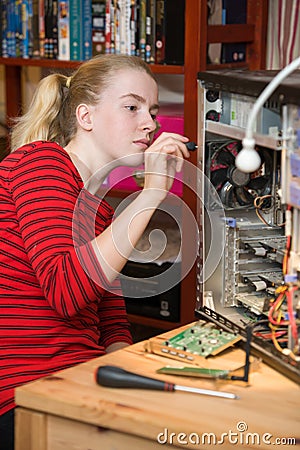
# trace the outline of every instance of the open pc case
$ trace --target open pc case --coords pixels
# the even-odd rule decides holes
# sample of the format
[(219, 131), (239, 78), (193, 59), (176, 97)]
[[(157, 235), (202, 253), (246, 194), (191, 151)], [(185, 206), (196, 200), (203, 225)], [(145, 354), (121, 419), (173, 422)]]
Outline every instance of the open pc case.
[[(202, 232), (199, 247), (196, 316), (206, 318), (222, 327), (246, 336), (246, 328), (252, 327), (252, 349), (261, 356), (263, 360), (295, 381), (300, 383), (300, 130), (300, 70), (294, 73), (283, 81), (260, 110), (254, 125), (255, 149), (260, 154), (261, 166), (252, 173), (243, 172), (236, 167), (235, 160), (242, 148), (242, 143), (249, 114), (259, 95), (276, 75), (276, 71), (223, 70), (198, 73), (199, 124), (198, 147), (197, 219)], [(220, 253), (211, 252), (212, 242), (218, 240)]]

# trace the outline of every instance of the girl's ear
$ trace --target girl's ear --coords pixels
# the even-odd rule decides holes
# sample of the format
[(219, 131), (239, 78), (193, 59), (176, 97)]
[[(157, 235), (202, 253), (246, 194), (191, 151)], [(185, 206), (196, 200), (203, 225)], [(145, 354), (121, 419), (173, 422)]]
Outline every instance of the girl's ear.
[(76, 115), (79, 126), (83, 129), (87, 131), (91, 131), (92, 129), (91, 110), (89, 106), (85, 104), (80, 104), (79, 106), (78, 104), (76, 111)]

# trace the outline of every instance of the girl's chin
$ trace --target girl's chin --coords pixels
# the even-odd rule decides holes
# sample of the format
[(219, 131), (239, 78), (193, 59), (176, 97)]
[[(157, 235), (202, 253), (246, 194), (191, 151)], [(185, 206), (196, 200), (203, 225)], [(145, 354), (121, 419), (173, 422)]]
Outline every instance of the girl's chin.
[(126, 156), (119, 159), (118, 162), (120, 166), (131, 166), (135, 167), (141, 165), (144, 161), (144, 153), (138, 153), (136, 154), (131, 154)]

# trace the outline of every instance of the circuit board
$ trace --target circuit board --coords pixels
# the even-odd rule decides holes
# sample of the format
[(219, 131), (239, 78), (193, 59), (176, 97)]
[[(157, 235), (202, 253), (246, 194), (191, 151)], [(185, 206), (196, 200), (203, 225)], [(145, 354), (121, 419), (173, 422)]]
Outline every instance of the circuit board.
[[(199, 320), (199, 321), (188, 327), (179, 333), (166, 340), (158, 338), (152, 338), (145, 342), (144, 348), (146, 352), (162, 356), (179, 361), (203, 367), (209, 363), (210, 368), (219, 368), (212, 364), (212, 358), (208, 362), (208, 357), (217, 355), (227, 348), (232, 346), (243, 338), (241, 336), (221, 329), (211, 322)], [(240, 358), (238, 364), (230, 362), (228, 368), (235, 371), (240, 365)], [(228, 367), (223, 366), (225, 370)]]
[(220, 379), (226, 379), (229, 375), (229, 371), (227, 370), (209, 369), (205, 368), (193, 367), (178, 367), (166, 366), (161, 368), (156, 371), (158, 373), (173, 375), (176, 375), (192, 377)]
[(167, 340), (163, 344), (166, 349), (173, 350), (186, 352), (188, 354), (201, 356), (206, 358), (211, 355), (215, 356), (216, 355), (225, 349), (233, 345), (241, 339), (241, 336), (228, 332), (216, 327), (214, 324), (200, 321), (199, 322)]

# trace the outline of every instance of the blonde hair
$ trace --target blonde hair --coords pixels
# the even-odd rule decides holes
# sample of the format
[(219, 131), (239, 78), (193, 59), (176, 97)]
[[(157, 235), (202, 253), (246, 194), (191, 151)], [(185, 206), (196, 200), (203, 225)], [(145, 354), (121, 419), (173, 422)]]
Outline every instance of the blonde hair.
[(38, 140), (56, 141), (63, 146), (67, 145), (77, 132), (76, 110), (77, 106), (82, 103), (94, 105), (99, 101), (102, 90), (106, 88), (117, 71), (124, 69), (142, 70), (156, 80), (150, 68), (141, 58), (135, 56), (107, 54), (109, 55), (99, 55), (83, 63), (79, 67), (70, 77), (57, 73), (50, 74), (41, 80), (37, 87), (27, 112), (14, 120), (14, 125), (11, 132), (11, 147), (12, 151), (25, 144)]

